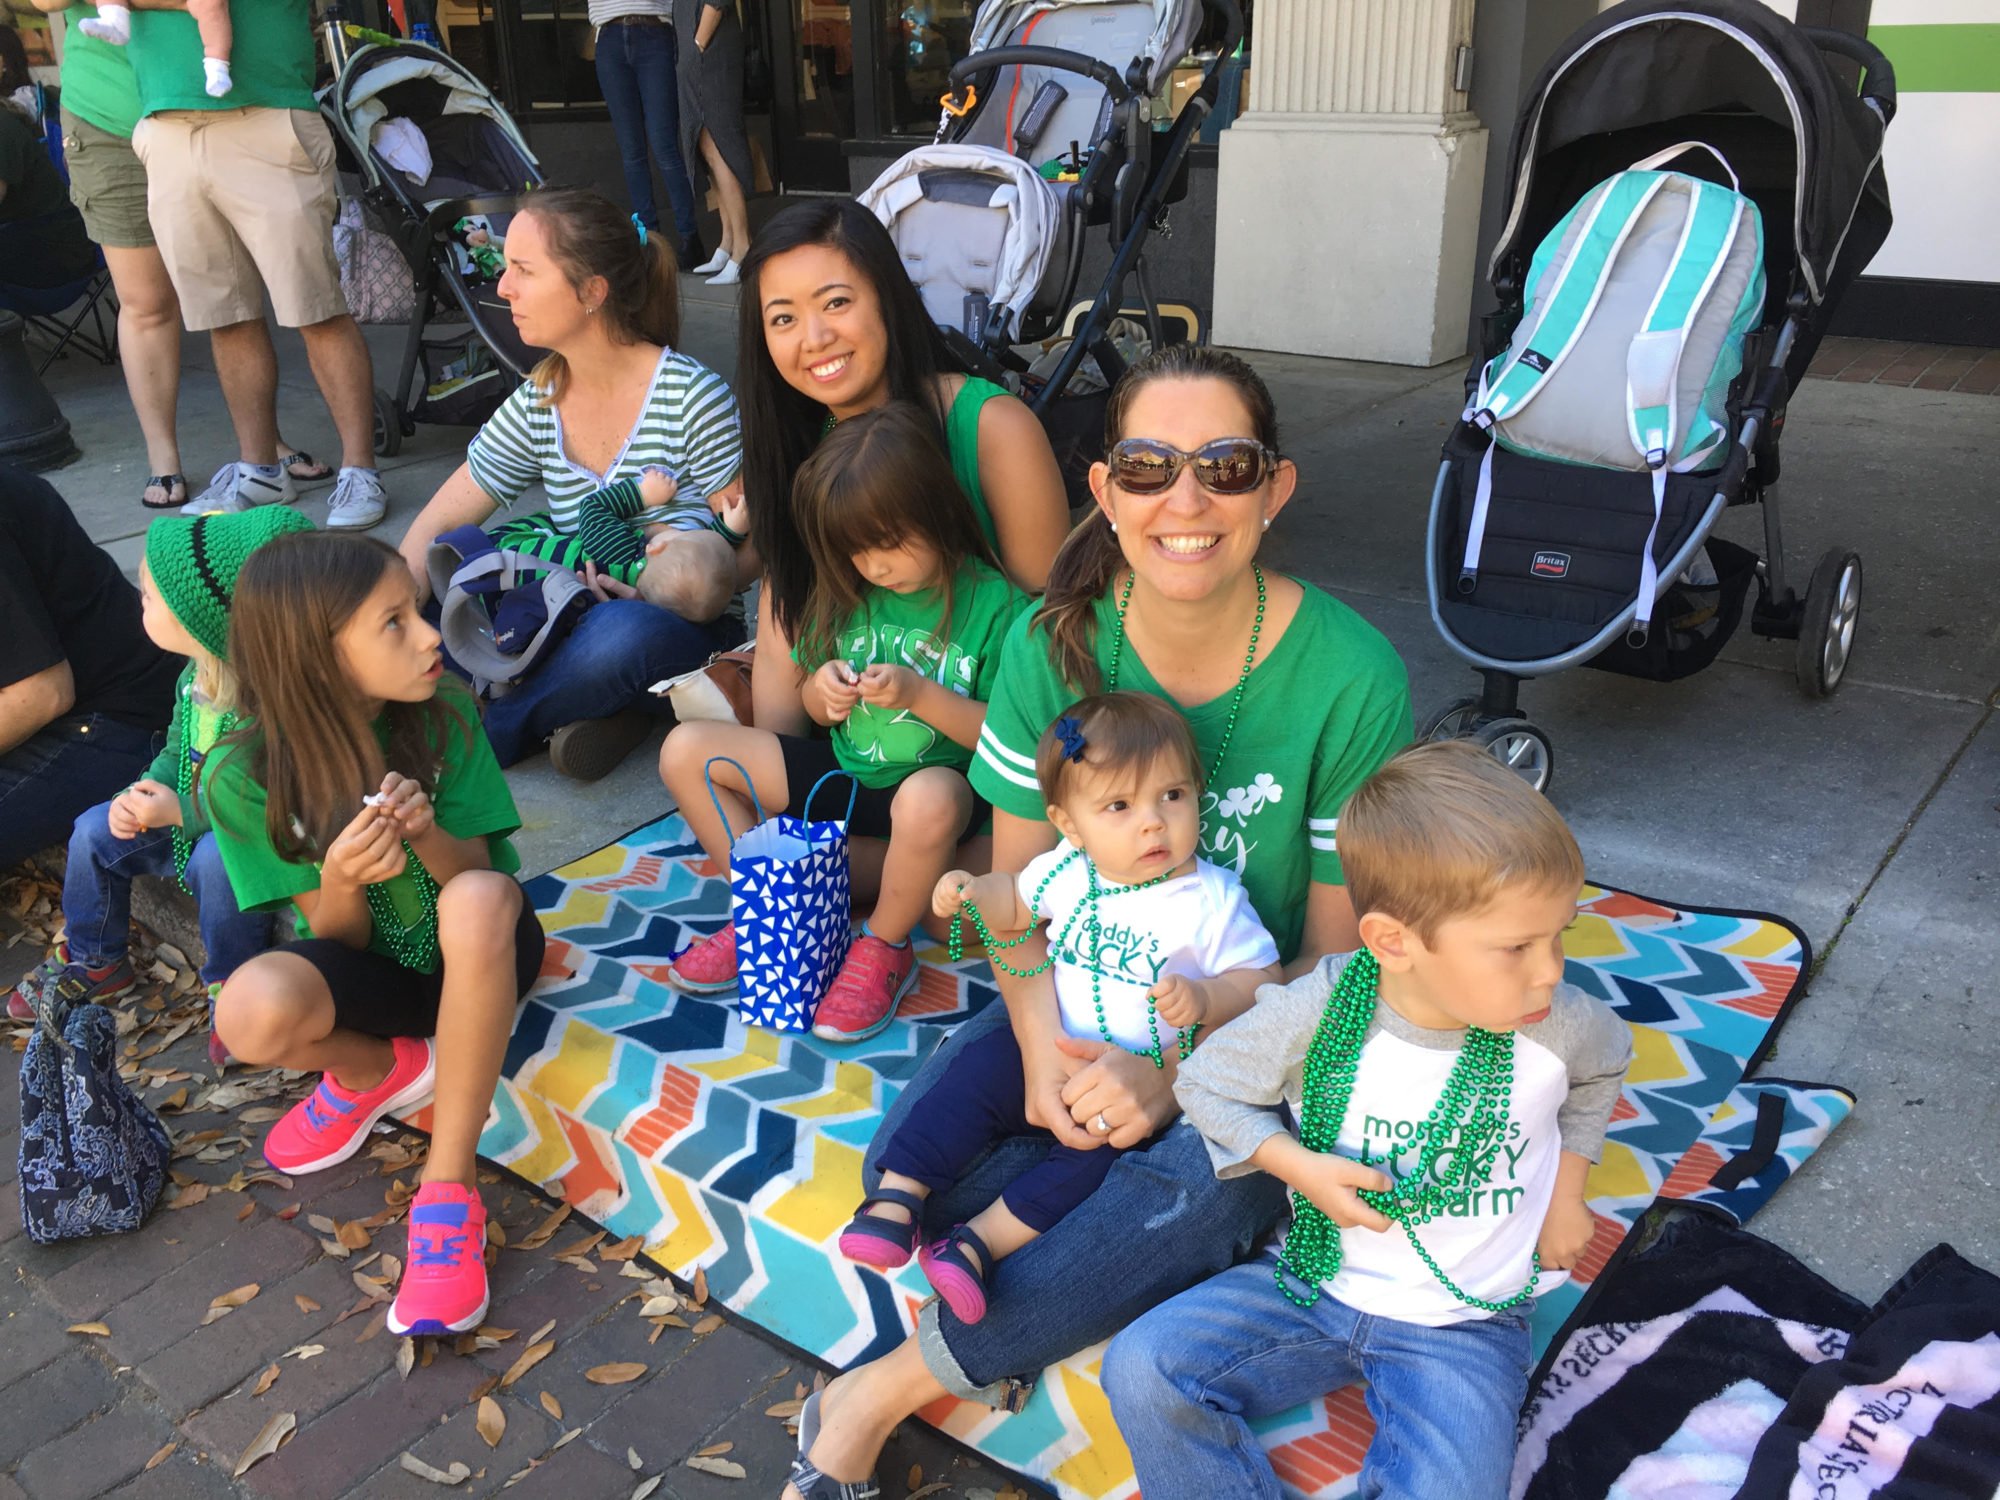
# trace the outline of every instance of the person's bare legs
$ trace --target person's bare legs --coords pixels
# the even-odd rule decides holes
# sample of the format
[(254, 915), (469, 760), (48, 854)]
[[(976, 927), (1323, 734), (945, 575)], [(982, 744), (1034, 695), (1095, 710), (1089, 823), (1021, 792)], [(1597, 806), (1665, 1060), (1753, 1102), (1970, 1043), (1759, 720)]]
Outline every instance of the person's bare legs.
[(447, 1182), (475, 1186), (475, 1147), (489, 1114), (519, 1000), (514, 936), (525, 897), (512, 877), (490, 870), (464, 871), (445, 885), (438, 895), (439, 944), (444, 977), (435, 1037), (435, 1087), (429, 1157), (420, 1177), (426, 1182)]
[(374, 468), (373, 437), (373, 380), (371, 355), (352, 316), (345, 314), (299, 329), (314, 375), (334, 422), (342, 446), (342, 467)]
[[(823, 1473), (841, 1483), (859, 1483), (874, 1471), (885, 1443), (898, 1424), (926, 1406), (949, 1394), (926, 1366), (914, 1334), (886, 1356), (835, 1377), (820, 1395), (818, 1435), (807, 1457)], [(788, 1484), (783, 1493), (785, 1500), (802, 1500), (796, 1487)]]
[(699, 133), (699, 145), (717, 191), (718, 211), (722, 224), (722, 248), (733, 261), (741, 261), (751, 243), (745, 187), (739, 183), (709, 131), (705, 127)]
[[(717, 764), (712, 771), (714, 799), (704, 772), (711, 757), (724, 756), (741, 763), (755, 787), (755, 794), (767, 816), (785, 807), (789, 800), (789, 784), (777, 735), (746, 726), (696, 720), (673, 728), (661, 748), (660, 777), (716, 869), (727, 872), (734, 833), (738, 837), (759, 821), (743, 777), (733, 765)], [(715, 804), (719, 801), (729, 820), (726, 829)]]
[(393, 1065), (393, 1048), (388, 1041), (336, 1026), (333, 996), (320, 970), (298, 955), (274, 950), (244, 963), (223, 986), (216, 1002), (214, 1029), (238, 1063), (253, 1067), (276, 1067), (329, 1074), (341, 1088), (355, 1094), (379, 1086)]
[(183, 473), (176, 431), (177, 400), (180, 371), (181, 316), (179, 302), (158, 247), (105, 247), (102, 252), (120, 303), (117, 322), (120, 360), (128, 391), (146, 445), (150, 474), (165, 476)]
[(926, 767), (911, 774), (898, 786), (890, 806), (891, 836), (881, 868), (880, 885), (867, 927), (869, 933), (892, 945), (903, 943), (930, 908), (934, 887), (950, 865), (961, 832), (970, 818), (973, 794), (964, 777), (947, 767)]
[(277, 461), (276, 393), (278, 373), (276, 356), (266, 321), (261, 317), (210, 330), (210, 338), (217, 374), (236, 434), (242, 462), (271, 466)]

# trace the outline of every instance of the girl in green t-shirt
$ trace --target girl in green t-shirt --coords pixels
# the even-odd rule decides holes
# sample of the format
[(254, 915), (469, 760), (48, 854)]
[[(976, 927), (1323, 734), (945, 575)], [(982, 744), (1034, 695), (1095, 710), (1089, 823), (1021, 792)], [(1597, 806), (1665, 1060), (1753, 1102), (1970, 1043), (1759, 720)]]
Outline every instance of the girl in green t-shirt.
[(207, 797), (216, 839), (238, 901), (246, 910), (293, 908), (299, 938), (239, 967), (218, 996), (216, 1028), (235, 1056), (250, 1064), (321, 1072), (318, 1088), (273, 1127), (262, 1150), (273, 1167), (292, 1174), (321, 1170), (353, 1155), (382, 1115), (408, 1112), (434, 1095), (431, 1151), (409, 1213), (409, 1258), (387, 1321), (393, 1333), (439, 1335), (474, 1328), (487, 1309), (485, 1214), (475, 1186), (475, 1146), (490, 1107), (517, 1005), (541, 969), (543, 931), (514, 877), (519, 862), (507, 838), (520, 821), (465, 689), (443, 674), (439, 633), (419, 615), (414, 582), (395, 550), (375, 539), (332, 532), (282, 536), (251, 555), (239, 578), (229, 641), (249, 728), (223, 741), (208, 767)]
[[(712, 861), (726, 870), (734, 836), (753, 826), (763, 805), (805, 816), (812, 792), (827, 775), (843, 772), (856, 786), (849, 830), (858, 841), (887, 840), (874, 910), (817, 1011), (813, 1033), (831, 1041), (857, 1040), (880, 1032), (917, 976), (909, 934), (928, 908), (932, 887), (954, 860), (961, 837), (982, 824), (986, 808), (966, 780), (1003, 639), (1027, 600), (1001, 573), (924, 414), (907, 403), (891, 403), (838, 424), (798, 472), (790, 508), (812, 558), (812, 581), (792, 656), (806, 711), (832, 734), (823, 740), (733, 724), (689, 723), (675, 728), (662, 750), (661, 775)], [(738, 982), (732, 923), (675, 957), (668, 979), (691, 994), (725, 992)], [(877, 857), (857, 848), (864, 870)], [(838, 795), (817, 805), (838, 811)]]

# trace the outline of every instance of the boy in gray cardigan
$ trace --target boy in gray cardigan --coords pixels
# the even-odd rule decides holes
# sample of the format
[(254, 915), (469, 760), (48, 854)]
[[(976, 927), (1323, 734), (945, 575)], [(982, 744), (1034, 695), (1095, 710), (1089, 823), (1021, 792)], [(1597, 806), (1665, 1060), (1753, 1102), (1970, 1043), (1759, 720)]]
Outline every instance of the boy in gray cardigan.
[(1377, 1431), (1360, 1471), (1360, 1495), (1482, 1500), (1505, 1495), (1532, 1354), (1525, 1310), (1587, 1250), (1595, 1227), (1583, 1194), (1633, 1049), (1627, 1029), (1601, 1002), (1563, 982), (1562, 932), (1573, 920), (1584, 873), (1578, 846), (1552, 806), (1489, 755), (1460, 742), (1415, 746), (1387, 762), (1345, 805), (1336, 837), (1364, 948), (1328, 958), (1290, 986), (1262, 988), (1256, 1005), (1203, 1043), (1179, 1070), (1176, 1098), (1206, 1139), (1219, 1177), (1267, 1170), (1291, 1187), (1294, 1218), (1278, 1247), (1155, 1308), (1112, 1341), (1102, 1379), (1146, 1496), (1280, 1496), (1282, 1489), (1249, 1424), (1362, 1379)]

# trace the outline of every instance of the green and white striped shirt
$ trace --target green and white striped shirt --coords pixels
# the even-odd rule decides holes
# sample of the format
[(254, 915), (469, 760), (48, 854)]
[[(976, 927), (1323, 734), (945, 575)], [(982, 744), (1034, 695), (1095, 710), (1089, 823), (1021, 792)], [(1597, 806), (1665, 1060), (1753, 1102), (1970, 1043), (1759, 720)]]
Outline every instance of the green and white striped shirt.
[(582, 500), (617, 479), (637, 478), (646, 464), (661, 465), (676, 477), (678, 488), (674, 502), (632, 518), (635, 526), (659, 522), (681, 526), (708, 524), (707, 497), (721, 490), (741, 470), (742, 454), (737, 407), (729, 387), (717, 374), (685, 354), (665, 348), (656, 369), (648, 399), (623, 447), (601, 476), (568, 456), (559, 412), (540, 403), (537, 391), (524, 382), (476, 434), (466, 453), (472, 478), (489, 497), (508, 508), (537, 480), (545, 487), (550, 517), (559, 530), (574, 533)]

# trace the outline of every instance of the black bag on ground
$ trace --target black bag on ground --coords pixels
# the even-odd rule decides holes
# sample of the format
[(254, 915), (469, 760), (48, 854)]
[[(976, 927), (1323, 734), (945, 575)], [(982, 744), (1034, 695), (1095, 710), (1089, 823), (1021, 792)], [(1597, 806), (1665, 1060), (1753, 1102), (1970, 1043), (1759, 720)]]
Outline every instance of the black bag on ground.
[(117, 1028), (112, 1012), (99, 1005), (66, 1008), (51, 996), (22, 1058), (20, 1088), (19, 1190), (24, 1229), (40, 1244), (129, 1231), (140, 1226), (155, 1206), (165, 1184), (172, 1147), (166, 1127), (119, 1076), (116, 1056)]

